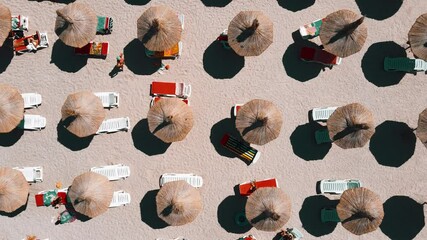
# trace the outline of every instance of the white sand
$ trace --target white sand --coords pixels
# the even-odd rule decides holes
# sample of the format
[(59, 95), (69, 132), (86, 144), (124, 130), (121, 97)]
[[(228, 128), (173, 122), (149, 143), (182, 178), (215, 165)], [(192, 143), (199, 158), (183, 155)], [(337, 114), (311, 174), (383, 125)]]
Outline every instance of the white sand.
[[(0, 148), (1, 166), (26, 166), (43, 165), (45, 173), (44, 182), (31, 185), (27, 209), (14, 218), (0, 217), (1, 239), (22, 239), (27, 234), (35, 234), (41, 238), (58, 239), (149, 239), (183, 236), (193, 240), (204, 239), (236, 239), (244, 234), (229, 233), (220, 225), (224, 219), (218, 220), (218, 206), (228, 196), (233, 195), (233, 185), (252, 179), (277, 178), (280, 186), (292, 198), (292, 216), (286, 227), (298, 227), (304, 234), (306, 239), (314, 239), (313, 231), (304, 229), (299, 213), (305, 198), (316, 195), (315, 187), (316, 181), (327, 178), (358, 178), (367, 187), (379, 194), (383, 202), (396, 195), (414, 196), (426, 195), (426, 181), (427, 163), (424, 157), (427, 150), (417, 139), (414, 155), (398, 168), (380, 165), (369, 150), (369, 144), (359, 149), (343, 150), (334, 144), (322, 160), (306, 161), (294, 153), (290, 137), (297, 127), (307, 123), (307, 112), (314, 107), (339, 106), (358, 101), (373, 111), (377, 125), (387, 120), (406, 123), (411, 127), (416, 128), (418, 115), (427, 105), (427, 81), (423, 72), (415, 76), (408, 74), (396, 85), (379, 88), (365, 79), (360, 62), (370, 46), (376, 42), (393, 41), (400, 45), (406, 42), (409, 29), (419, 15), (425, 12), (424, 0), (406, 1), (396, 14), (382, 21), (366, 19), (369, 35), (365, 45), (360, 52), (343, 60), (342, 65), (328, 69), (309, 81), (301, 82), (288, 76), (282, 62), (283, 55), (293, 41), (291, 35), (300, 25), (325, 16), (333, 11), (345, 8), (360, 12), (354, 1), (322, 0), (298, 12), (292, 12), (282, 7), (275, 1), (258, 1), (236, 0), (223, 7), (206, 7), (201, 0), (172, 1), (154, 0), (145, 5), (131, 5), (122, 0), (100, 1), (80, 0), (90, 3), (98, 15), (114, 17), (114, 32), (110, 35), (96, 36), (96, 40), (110, 41), (110, 53), (106, 60), (90, 58), (84, 67), (74, 73), (63, 71), (50, 60), (57, 37), (54, 32), (55, 10), (65, 5), (48, 1), (7, 0), (3, 2), (10, 7), (13, 14), (30, 16), (30, 34), (37, 30), (48, 31), (51, 46), (47, 49), (14, 57), (4, 73), (0, 73), (0, 82), (13, 84), (23, 92), (37, 92), (43, 95), (43, 105), (26, 113), (44, 115), (48, 121), (46, 129), (40, 132), (26, 132), (13, 146)], [(132, 132), (95, 136), (89, 147), (79, 151), (72, 151), (57, 141), (57, 128), (62, 104), (68, 94), (77, 90), (116, 91), (121, 95), (120, 108), (108, 111), (107, 118), (129, 116), (133, 126), (146, 117), (149, 106), (149, 87), (152, 80), (189, 82), (193, 87), (191, 102), (195, 117), (195, 126), (184, 141), (172, 144), (164, 154), (150, 156), (134, 147)], [(131, 205), (110, 210), (104, 214), (89, 221), (55, 226), (50, 219), (60, 211), (52, 208), (35, 206), (34, 195), (40, 191), (54, 188), (56, 180), (68, 186), (76, 175), (88, 171), (90, 167), (106, 165), (112, 163), (123, 163), (131, 166), (132, 173), (128, 179), (114, 182), (115, 190), (124, 189), (132, 194)], [(110, 78), (108, 74), (116, 62), (115, 58), (136, 36), (136, 20), (149, 6), (170, 3), (177, 12), (185, 14), (184, 47), (182, 58), (175, 61), (165, 61), (172, 67), (165, 75), (136, 75), (127, 68), (115, 78)], [(230, 107), (236, 103), (243, 103), (255, 97), (273, 101), (283, 111), (284, 123), (280, 137), (264, 146), (257, 147), (263, 154), (257, 164), (248, 167), (239, 159), (219, 155), (210, 140), (211, 128), (218, 122), (229, 117)], [(240, 10), (260, 10), (269, 15), (274, 23), (274, 43), (260, 56), (245, 59), (244, 67), (231, 79), (215, 79), (204, 70), (204, 53), (207, 48)], [(201, 190), (204, 202), (204, 210), (193, 223), (183, 226), (154, 229), (141, 220), (141, 201), (147, 192), (158, 189), (158, 177), (165, 172), (192, 172), (203, 176), (205, 184)], [(333, 232), (318, 239), (389, 239), (380, 229), (360, 237), (353, 235), (338, 224)], [(249, 233), (262, 240), (272, 239), (275, 234), (251, 229)], [(424, 227), (414, 239), (427, 239), (427, 231)], [(319, 211), (312, 211), (312, 218), (319, 218)], [(299, 57), (291, 52), (290, 62)], [(310, 70), (318, 65), (301, 65)], [(151, 138), (143, 132), (138, 138)], [(233, 210), (220, 214), (232, 216)], [(221, 131), (221, 127), (216, 127), (214, 133)], [(55, 53), (55, 58), (62, 58)]]

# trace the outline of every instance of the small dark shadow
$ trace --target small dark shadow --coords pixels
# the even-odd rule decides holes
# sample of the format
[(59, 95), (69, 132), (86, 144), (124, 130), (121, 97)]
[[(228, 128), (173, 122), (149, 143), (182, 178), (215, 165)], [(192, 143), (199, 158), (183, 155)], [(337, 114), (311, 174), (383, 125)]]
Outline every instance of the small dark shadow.
[(121, 69), (115, 66), (114, 67), (111, 71), (110, 70), (109, 76), (112, 78), (118, 75), (118, 73), (122, 71)]
[(161, 65), (161, 59), (148, 58), (145, 53), (145, 47), (142, 42), (137, 39), (134, 39), (126, 45), (123, 52), (125, 57), (125, 64), (129, 70), (138, 75), (150, 75), (154, 73), (159, 69)]
[(314, 78), (319, 75), (320, 71), (325, 68), (322, 64), (310, 62), (306, 62), (300, 59), (300, 52), (303, 45), (293, 43), (289, 45), (284, 54), (282, 59), (283, 65), (288, 76), (297, 80), (301, 82), (304, 82)]
[(307, 161), (312, 160), (319, 160), (324, 158), (329, 151), (332, 146), (332, 143), (317, 144), (315, 140), (315, 131), (324, 127), (321, 126), (314, 123), (306, 123), (306, 124), (298, 126), (291, 135), (290, 139), (293, 151), (297, 156)]
[(165, 153), (171, 144), (172, 143), (165, 143), (150, 132), (147, 119), (142, 119), (136, 124), (132, 130), (132, 137), (135, 148), (141, 151), (150, 156), (155, 155), (161, 154)]
[(302, 10), (311, 6), (314, 5), (315, 1), (316, 0), (277, 0), (278, 4), (282, 7), (290, 11), (295, 12)]
[[(66, 4), (71, 3), (76, 1), (74, 0), (48, 0), (55, 3), (61, 3)], [(45, 1), (47, 0), (28, 0), (31, 1), (35, 1), (40, 2)]]
[(243, 141), (243, 140), (240, 135), (235, 126), (235, 119), (230, 118), (226, 118), (216, 123), (212, 126), (210, 136), (210, 140), (216, 151), (222, 156), (229, 157), (227, 158), (232, 158), (237, 157), (237, 155), (229, 150), (222, 146), (220, 142), (223, 136), (227, 133), (228, 133), (234, 137), (241, 141)]
[(376, 159), (378, 163), (385, 166), (394, 167), (399, 167), (411, 158), (414, 153), (415, 149), (416, 141), (416, 137), (412, 129), (405, 123), (401, 122), (390, 121), (386, 121), (376, 127), (374, 135), (370, 138), (370, 145), (369, 149)]
[(151, 1), (149, 0), (125, 0), (125, 2), (131, 5), (145, 5)]
[(15, 128), (15, 129), (8, 133), (0, 133), (0, 146), (7, 147), (14, 145), (15, 143), (19, 141), (19, 140), (22, 136), (24, 134), (24, 130), (19, 128)]
[(28, 194), (27, 198), (26, 203), (14, 211), (12, 212), (6, 212), (0, 211), (0, 215), (3, 216), (9, 217), (10, 218), (14, 217), (18, 215), (24, 211), (26, 210), (28, 204), (29, 194)]
[(316, 184), (316, 192), (317, 194), (321, 194), (320, 186), (320, 182), (322, 181), (317, 181)]
[(332, 222), (322, 223), (320, 214), (322, 208), (328, 208), (330, 207), (335, 208), (339, 201), (340, 200), (331, 200), (326, 197), (322, 195), (311, 196), (307, 197), (304, 201), (301, 209), (299, 213), (299, 216), (305, 230), (312, 235), (316, 237), (319, 237), (333, 232), (337, 224), (338, 223)]
[(234, 77), (244, 67), (245, 61), (244, 57), (238, 55), (231, 49), (224, 49), (218, 41), (213, 41), (208, 47), (205, 51), (203, 57), (203, 62), (204, 70), (211, 76), (216, 79), (229, 79)]
[(146, 193), (142, 199), (140, 203), (140, 208), (141, 220), (149, 226), (154, 229), (159, 229), (164, 228), (168, 226), (168, 224), (158, 217), (157, 210), (156, 200), (156, 196), (159, 190), (151, 190)]
[(374, 1), (370, 0), (356, 0), (356, 4), (357, 4), (361, 12), (361, 14), (369, 18), (377, 20), (383, 20), (388, 18), (394, 15), (400, 8), (404, 0), (378, 0)]
[(60, 70), (73, 73), (77, 72), (85, 66), (86, 66), (88, 57), (86, 56), (76, 55), (74, 52), (74, 48), (66, 45), (60, 40), (58, 39), (54, 44), (52, 48), (51, 62), (49, 63), (54, 63)]
[(421, 239), (423, 238), (416, 238), (417, 234), (422, 230), (425, 225), (425, 221), (424, 210), (423, 205), (418, 203), (410, 197), (404, 196), (393, 196), (386, 201), (383, 205), (384, 209), (384, 217), (382, 222), (380, 226), (381, 231), (391, 239), (396, 240), (400, 240)]
[(224, 7), (230, 3), (232, 1), (230, 0), (201, 0), (204, 5), (208, 7)]
[(406, 57), (406, 52), (404, 48), (391, 40), (386, 42), (380, 42), (372, 44), (368, 49), (362, 59), (361, 64), (362, 70), (366, 79), (373, 84), (379, 87), (384, 87), (398, 84), (404, 76), (406, 72), (388, 71), (384, 71), (384, 57)]
[(78, 151), (87, 148), (90, 144), (93, 139), (94, 135), (82, 138), (80, 138), (68, 131), (64, 126), (64, 123), (61, 119), (57, 125), (57, 140), (64, 146), (73, 151)]
[(14, 57), (13, 45), (13, 41), (10, 39), (6, 39), (2, 46), (0, 48), (0, 74), (4, 72), (7, 68), (11, 62), (13, 57)]
[(245, 226), (241, 226), (237, 225), (236, 220), (235, 222), (236, 215), (242, 212), (245, 212), (245, 207), (247, 198), (245, 197), (230, 195), (223, 200), (218, 206), (217, 215), (218, 222), (224, 230), (228, 232), (235, 233), (246, 233), (253, 227), (249, 224)]

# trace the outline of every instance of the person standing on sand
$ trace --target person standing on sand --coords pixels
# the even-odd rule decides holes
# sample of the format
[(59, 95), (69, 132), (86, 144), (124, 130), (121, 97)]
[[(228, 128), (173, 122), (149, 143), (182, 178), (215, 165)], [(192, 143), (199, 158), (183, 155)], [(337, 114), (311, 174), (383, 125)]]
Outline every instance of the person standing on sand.
[(124, 63), (124, 57), (123, 53), (120, 53), (118, 57), (117, 55), (116, 61), (117, 60), (116, 68), (121, 71), (123, 71)]

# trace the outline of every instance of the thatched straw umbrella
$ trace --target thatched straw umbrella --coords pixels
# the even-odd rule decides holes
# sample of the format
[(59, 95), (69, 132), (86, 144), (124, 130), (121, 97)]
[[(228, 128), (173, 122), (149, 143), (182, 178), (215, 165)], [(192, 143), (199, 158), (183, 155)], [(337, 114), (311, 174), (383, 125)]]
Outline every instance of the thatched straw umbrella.
[(193, 114), (192, 109), (179, 98), (162, 98), (151, 107), (148, 113), (148, 123), (150, 131), (157, 137), (163, 141), (167, 143), (179, 141), (183, 140), (193, 127)]
[(266, 188), (259, 188), (249, 196), (248, 200), (245, 207), (245, 211), (246, 217), (253, 227), (259, 230), (268, 231), (276, 231), (283, 227), (283, 225), (287, 223), (290, 218), (291, 210), (291, 202), (289, 197), (279, 188), (264, 187)]
[(100, 174), (92, 172), (88, 172), (75, 177), (68, 191), (68, 195), (75, 210), (81, 214), (91, 218), (93, 218), (107, 211), (112, 200), (113, 194), (113, 187), (112, 183), (108, 179), (108, 178)]
[(340, 10), (330, 14), (324, 19), (321, 27), (319, 36), (325, 50), (340, 57), (347, 57), (361, 50), (366, 40), (368, 32), (366, 26), (363, 22), (365, 18), (349, 10)]
[(95, 134), (104, 120), (106, 114), (103, 108), (100, 98), (96, 96), (91, 92), (85, 91), (77, 92), (69, 95), (63, 105), (61, 110), (62, 116), (62, 120), (65, 126), (70, 132), (79, 137), (86, 137)]
[(236, 120), (236, 127), (241, 134), (244, 140), (250, 143), (259, 145), (263, 145), (277, 138), (280, 134), (281, 128), (283, 122), (282, 118), (282, 114), (279, 108), (275, 106), (272, 102), (260, 99), (255, 99), (250, 101), (243, 105), (237, 113)]
[(419, 138), (426, 148), (427, 148), (427, 108), (426, 108), (419, 114), (418, 125), (416, 132), (417, 137)]
[(363, 147), (369, 140), (375, 132), (375, 128), (373, 116), (372, 112), (368, 109), (362, 105), (358, 103), (353, 103), (337, 108), (327, 121), (327, 126), (329, 133), (329, 135), (333, 142), (343, 149)]
[(8, 7), (0, 3), (0, 47), (2, 46), (7, 37), (8, 37), (11, 30), (11, 13)]
[(427, 13), (425, 13), (418, 17), (408, 33), (408, 37), (411, 48), (414, 55), (424, 60), (427, 60)]
[(0, 133), (7, 133), (11, 131), (17, 127), (23, 119), (24, 115), (24, 102), (22, 97), (18, 90), (18, 89), (7, 84), (0, 84)]
[(16, 210), (22, 206), (26, 204), (29, 192), (29, 185), (23, 175), (20, 171), (5, 167), (0, 167), (0, 211), (10, 213)]
[(230, 23), (228, 29), (228, 42), (230, 46), (238, 55), (243, 56), (257, 56), (264, 52), (270, 45), (273, 41), (273, 23), (265, 14), (260, 11), (243, 11), (236, 15)]
[(185, 181), (181, 180), (182, 181), (177, 181), (169, 182), (163, 185), (157, 194), (156, 198), (157, 212), (159, 217), (167, 223), (172, 226), (178, 226), (186, 224), (192, 222), (198, 215), (202, 210), (202, 199), (200, 193), (197, 189), (193, 187)]
[(67, 5), (63, 8), (56, 11), (57, 15), (58, 15), (55, 23), (55, 32), (64, 43), (69, 46), (79, 48), (84, 46), (94, 39), (96, 34), (97, 22), (97, 17), (94, 11), (86, 4), (78, 2), (74, 2)]
[(360, 235), (371, 232), (377, 229), (380, 225), (383, 219), (384, 215), (383, 204), (378, 195), (370, 190), (363, 187), (359, 187), (361, 188), (357, 188), (346, 190), (341, 196), (340, 201), (336, 208), (339, 217), (342, 223), (343, 227), (352, 233), (358, 235)]
[(151, 7), (145, 11), (137, 21), (138, 39), (143, 42), (146, 48), (152, 51), (163, 51), (171, 48), (180, 41), (181, 37), (182, 29), (181, 23), (177, 15), (174, 10), (167, 6), (161, 5), (163, 6), (155, 6)]

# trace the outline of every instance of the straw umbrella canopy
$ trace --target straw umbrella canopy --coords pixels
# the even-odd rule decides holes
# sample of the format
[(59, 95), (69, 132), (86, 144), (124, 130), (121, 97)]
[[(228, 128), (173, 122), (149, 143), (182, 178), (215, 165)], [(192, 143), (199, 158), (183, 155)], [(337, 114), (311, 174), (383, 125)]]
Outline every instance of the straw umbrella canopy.
[(106, 114), (103, 108), (100, 98), (96, 96), (91, 92), (85, 91), (77, 92), (69, 95), (63, 105), (61, 110), (62, 116), (62, 120), (65, 126), (70, 132), (79, 137), (86, 137), (95, 134), (104, 120)]
[(273, 41), (273, 23), (265, 14), (260, 11), (243, 11), (236, 15), (230, 23), (228, 29), (228, 42), (230, 46), (238, 55), (243, 56), (257, 56), (264, 52), (270, 45)]
[(10, 213), (16, 210), (22, 206), (26, 204), (29, 192), (29, 185), (23, 175), (20, 171), (5, 167), (0, 167), (0, 211)]
[(175, 11), (169, 7), (164, 5), (162, 6), (155, 6), (151, 7), (144, 12), (137, 21), (138, 39), (143, 42), (146, 48), (152, 51), (163, 51), (171, 48), (180, 41), (181, 37), (182, 29), (181, 23)]
[(411, 48), (414, 55), (425, 60), (427, 60), (427, 13), (425, 13), (418, 17), (417, 19), (411, 28), (408, 34), (408, 37)]
[(186, 224), (192, 222), (198, 215), (202, 210), (202, 199), (200, 193), (197, 189), (193, 187), (185, 181), (181, 180), (182, 181), (175, 181), (166, 183), (162, 186), (157, 194), (156, 198), (157, 212), (159, 217), (167, 223), (172, 226), (178, 226)]
[(333, 142), (343, 149), (363, 147), (369, 140), (375, 132), (375, 128), (373, 116), (372, 112), (368, 109), (362, 105), (358, 103), (353, 103), (337, 108), (327, 121), (327, 126), (329, 133), (329, 135)]
[(149, 111), (147, 116), (148, 120), (149, 130), (157, 137), (163, 141), (167, 143), (179, 141), (183, 140), (193, 127), (193, 114), (192, 109), (179, 98), (162, 98), (151, 107)]
[(237, 113), (236, 120), (236, 127), (241, 134), (244, 140), (250, 143), (259, 145), (263, 145), (277, 138), (280, 134), (281, 128), (283, 122), (282, 118), (282, 114), (279, 108), (275, 106), (272, 102), (260, 99), (255, 99), (250, 101), (243, 105)]
[(88, 217), (93, 218), (107, 211), (111, 202), (113, 195), (113, 187), (112, 183), (108, 179), (108, 178), (100, 174), (92, 172), (88, 172), (75, 177), (68, 191), (68, 195), (75, 210), (80, 213)]
[(18, 90), (14, 87), (7, 84), (0, 84), (0, 133), (6, 133), (10, 132), (18, 126), (23, 119), (24, 115), (24, 102), (22, 97)]
[(70, 46), (79, 48), (84, 46), (94, 39), (96, 34), (97, 22), (97, 17), (95, 12), (86, 4), (78, 2), (74, 2), (67, 5), (63, 8), (56, 11), (57, 15), (55, 26), (55, 31), (59, 37), (65, 44)]
[(340, 57), (347, 57), (361, 50), (366, 40), (368, 32), (366, 26), (363, 22), (365, 18), (349, 10), (340, 10), (330, 14), (324, 19), (321, 27), (319, 36), (325, 50)]
[(418, 125), (416, 132), (417, 137), (419, 138), (426, 148), (427, 146), (427, 108), (419, 114)]
[(289, 197), (279, 188), (266, 187), (264, 188), (259, 188), (249, 196), (248, 200), (245, 207), (245, 211), (246, 217), (253, 227), (259, 230), (268, 231), (276, 231), (283, 227), (287, 223), (290, 218), (291, 212), (291, 202)]
[(8, 7), (0, 3), (0, 47), (2, 46), (7, 37), (8, 37), (11, 30), (11, 13)]
[(381, 200), (378, 195), (370, 190), (363, 187), (358, 188), (349, 189), (344, 192), (341, 196), (340, 201), (336, 208), (338, 215), (341, 220), (343, 227), (352, 233), (358, 235), (360, 235), (371, 232), (377, 229), (380, 225), (383, 219), (384, 215), (383, 204)]

